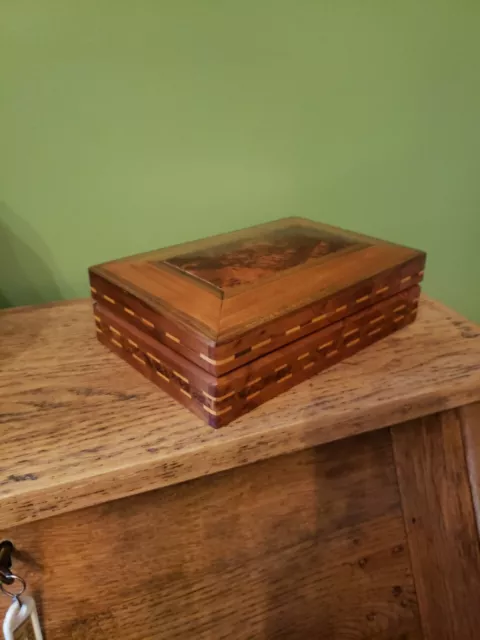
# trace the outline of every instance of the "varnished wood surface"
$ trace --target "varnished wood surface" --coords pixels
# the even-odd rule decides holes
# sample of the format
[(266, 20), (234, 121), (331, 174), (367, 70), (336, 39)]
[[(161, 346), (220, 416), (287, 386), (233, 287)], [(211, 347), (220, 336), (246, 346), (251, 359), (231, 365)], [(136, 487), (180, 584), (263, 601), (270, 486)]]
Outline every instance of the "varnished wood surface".
[(36, 308), (0, 312), (0, 422), (1, 426), (0, 527), (6, 527), (153, 489), (360, 433), (480, 399), (480, 334), (479, 329), (431, 300), (420, 304), (419, 318), (413, 325), (309, 381), (305, 382), (220, 431), (214, 431), (97, 343), (90, 301), (79, 301)]
[[(248, 640), (422, 640), (421, 631), (388, 429), (265, 461), (156, 491), (0, 532), (0, 536), (12, 539), (20, 552), (13, 565), (36, 593), (48, 640)], [(0, 608), (9, 604), (6, 598), (1, 598)]]
[[(91, 267), (90, 271), (94, 297), (112, 298), (105, 288), (110, 283), (118, 288), (114, 300), (115, 310), (120, 313), (124, 304), (123, 295), (136, 297), (158, 316), (160, 325), (164, 318), (178, 325), (178, 330), (202, 335), (218, 344), (223, 343), (233, 353), (239, 339), (256, 327), (264, 329), (268, 335), (275, 332), (275, 321), (295, 310), (304, 310), (315, 303), (343, 308), (346, 300), (352, 308), (358, 299), (369, 300), (368, 304), (378, 301), (375, 290), (395, 287), (395, 293), (405, 286), (420, 283), (426, 258), (423, 252), (301, 218), (286, 218), (277, 221), (183, 245), (161, 249), (156, 252), (126, 258)], [(368, 294), (359, 291), (365, 286)], [(293, 318), (294, 326), (299, 322)]]
[(406, 326), (416, 319), (420, 290), (417, 285), (388, 299), (294, 342), (220, 377), (213, 376), (151, 337), (147, 332), (138, 330), (129, 323), (121, 320), (108, 308), (95, 304), (94, 314), (98, 339), (106, 346), (146, 377), (213, 427), (218, 428), (229, 424), (235, 419), (306, 380)]
[(480, 546), (466, 462), (466, 455), (461, 425), (461, 411), (457, 409), (429, 416), (392, 428), (393, 445), (412, 566), (425, 640), (477, 640), (480, 632), (480, 609), (478, 602), (480, 591)]
[[(395, 270), (369, 281), (363, 281), (334, 293), (326, 293), (322, 299), (279, 317), (270, 320), (252, 330), (246, 330), (234, 340), (219, 343), (197, 331), (193, 325), (185, 325), (155, 311), (152, 307), (153, 298), (147, 295), (143, 296), (146, 303), (125, 290), (91, 272), (90, 277), (92, 298), (100, 306), (108, 309), (121, 321), (125, 321), (209, 372), (217, 376), (223, 375), (262, 356), (282, 348), (288, 344), (340, 322), (346, 321), (359, 312), (373, 308), (377, 304), (385, 303), (397, 296), (417, 288), (423, 277), (423, 259), (417, 259), (408, 265), (409, 275), (403, 276)], [(188, 293), (182, 292), (182, 298), (192, 300)], [(254, 299), (249, 305), (255, 307)], [(180, 312), (177, 307), (177, 317)]]

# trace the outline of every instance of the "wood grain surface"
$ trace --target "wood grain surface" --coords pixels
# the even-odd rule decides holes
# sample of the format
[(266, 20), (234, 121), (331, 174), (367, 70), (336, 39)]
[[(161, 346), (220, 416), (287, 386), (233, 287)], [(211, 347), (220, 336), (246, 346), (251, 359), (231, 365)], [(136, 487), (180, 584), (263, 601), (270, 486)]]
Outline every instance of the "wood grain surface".
[(220, 375), (275, 349), (368, 307), (422, 281), (426, 256), (423, 252), (301, 218), (286, 218), (274, 222), (157, 251), (152, 254), (132, 256), (91, 267), (89, 271), (92, 295), (96, 302), (110, 306), (112, 312), (147, 331), (171, 348), (188, 357), (207, 370)]
[(417, 285), (334, 324), (302, 338), (220, 377), (213, 376), (151, 337), (147, 332), (138, 330), (129, 323), (121, 320), (107, 307), (95, 304), (94, 315), (98, 340), (154, 383), (213, 427), (217, 428), (227, 425), (240, 416), (253, 410), (260, 405), (306, 380), (406, 326), (416, 319), (420, 290)]
[(392, 428), (394, 451), (412, 566), (425, 640), (477, 640), (480, 632), (480, 609), (478, 601), (480, 590), (480, 546), (467, 468), (461, 424), (460, 410), (451, 410), (412, 421), (408, 424)]
[(97, 343), (90, 301), (75, 302), (0, 312), (0, 421), (2, 428), (0, 487), (0, 527), (6, 527), (142, 492), (372, 430), (426, 414), (480, 400), (480, 333), (478, 328), (433, 301), (422, 302), (417, 322), (395, 335), (289, 391), (220, 431), (211, 429)]
[(480, 403), (472, 403), (459, 409), (466, 454), (469, 477), (478, 530), (480, 539)]
[(413, 275), (403, 278), (394, 270), (369, 283), (364, 281), (354, 286), (343, 289), (340, 294), (327, 295), (321, 302), (313, 303), (260, 326), (252, 330), (247, 330), (235, 340), (219, 343), (194, 330), (193, 325), (186, 327), (153, 310), (150, 306), (122, 288), (104, 280), (92, 273), (90, 277), (92, 297), (98, 306), (109, 309), (120, 321), (124, 321), (216, 376), (223, 375), (264, 355), (280, 349), (286, 345), (340, 322), (346, 322), (359, 312), (368, 310), (417, 288), (422, 279), (422, 260), (417, 260), (409, 266)]
[[(166, 488), (0, 532), (17, 545), (14, 569), (24, 576), (37, 596), (47, 640), (181, 640), (282, 640), (422, 640), (388, 429), (292, 454)], [(0, 607), (8, 606), (6, 599), (0, 599)]]

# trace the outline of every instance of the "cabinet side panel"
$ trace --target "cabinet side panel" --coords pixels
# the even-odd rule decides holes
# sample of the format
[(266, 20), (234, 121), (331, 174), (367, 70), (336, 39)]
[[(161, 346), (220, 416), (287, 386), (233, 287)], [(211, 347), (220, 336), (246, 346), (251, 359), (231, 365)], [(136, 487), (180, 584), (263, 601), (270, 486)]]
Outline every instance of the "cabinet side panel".
[(480, 623), (480, 610), (478, 603), (480, 588), (480, 551), (461, 428), (460, 411), (452, 410), (420, 419), (392, 428), (393, 445), (412, 565), (421, 617), (426, 640), (473, 640), (479, 637)]
[(477, 525), (477, 531), (480, 531), (480, 403), (474, 403), (461, 408), (460, 413), (468, 471)]

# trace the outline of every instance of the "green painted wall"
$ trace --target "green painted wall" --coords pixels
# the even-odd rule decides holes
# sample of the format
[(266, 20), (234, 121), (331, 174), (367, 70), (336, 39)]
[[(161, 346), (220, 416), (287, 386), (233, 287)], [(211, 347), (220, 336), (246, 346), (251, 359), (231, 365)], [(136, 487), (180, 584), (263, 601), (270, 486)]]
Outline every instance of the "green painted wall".
[(480, 2), (471, 0), (0, 0), (0, 304), (10, 305), (87, 295), (86, 267), (91, 263), (297, 213), (428, 250), (427, 291), (480, 321), (480, 253), (480, 125)]

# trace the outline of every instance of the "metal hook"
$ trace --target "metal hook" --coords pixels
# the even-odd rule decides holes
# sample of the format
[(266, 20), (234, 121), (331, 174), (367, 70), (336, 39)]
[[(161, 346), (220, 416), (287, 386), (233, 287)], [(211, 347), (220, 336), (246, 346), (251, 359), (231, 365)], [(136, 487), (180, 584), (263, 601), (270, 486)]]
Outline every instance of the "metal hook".
[[(0, 543), (0, 592), (16, 601), (19, 607), (21, 607), (22, 603), (20, 598), (26, 588), (26, 583), (23, 578), (11, 572), (12, 562), (12, 557), (14, 550), (14, 546), (12, 542), (8, 540), (5, 540)], [(19, 581), (20, 587), (18, 591), (11, 591), (5, 587), (10, 587)]]
[(0, 542), (0, 582), (4, 584), (11, 585), (14, 581), (11, 575), (12, 560), (12, 556), (14, 551), (14, 546), (12, 542), (8, 540), (3, 540), (5, 541)]

